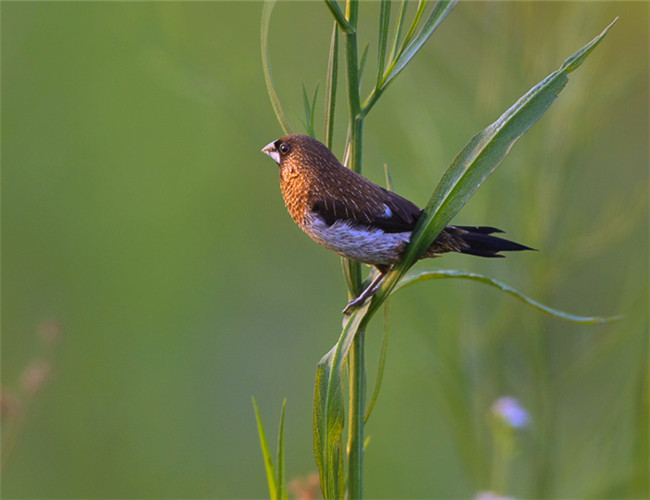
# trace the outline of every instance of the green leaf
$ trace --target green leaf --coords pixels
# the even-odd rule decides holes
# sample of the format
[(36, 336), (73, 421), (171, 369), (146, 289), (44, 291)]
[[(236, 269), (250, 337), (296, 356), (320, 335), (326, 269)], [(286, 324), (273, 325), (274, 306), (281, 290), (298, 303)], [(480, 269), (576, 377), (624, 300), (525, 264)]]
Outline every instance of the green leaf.
[(417, 27), (424, 12), (426, 8), (428, 1), (424, 0), (419, 0), (415, 15), (411, 23), (411, 25), (404, 38), (397, 53), (398, 57), (405, 50), (415, 34)]
[(283, 401), (278, 438), (277, 451), (277, 460), (278, 466), (277, 473), (273, 463), (259, 412), (258, 406), (253, 396), (252, 400), (256, 417), (261, 447), (264, 459), (268, 485), (269, 489), (269, 498), (273, 500), (287, 500), (288, 496), (286, 487), (285, 478), (284, 443), (284, 424), (286, 403), (286, 399)]
[(308, 96), (307, 91), (303, 82), (302, 86), (303, 94), (303, 100), (305, 116), (305, 121), (303, 121), (307, 134), (315, 138), (315, 130), (314, 126), (315, 118), (315, 106), (319, 85), (317, 84), (314, 91), (313, 97), (311, 101)]
[(543, 114), (554, 101), (567, 82), (569, 71), (573, 71), (595, 47), (605, 35), (612, 24), (591, 42), (566, 60), (560, 69), (552, 73), (524, 95), (496, 121), (471, 139), (469, 143), (459, 154), (445, 173), (424, 210), (424, 214), (420, 219), (402, 261), (396, 267), (396, 272), (401, 276), (430, 245), (447, 224), (467, 202), (480, 186), (502, 161), (513, 145)]
[[(415, 38), (412, 38), (412, 33), (407, 34), (403, 46), (399, 51), (396, 58), (391, 65), (382, 85), (385, 88), (401, 71), (422, 47), (442, 22), (451, 12), (455, 6), (458, 0), (439, 0), (435, 5), (425, 23), (422, 29)], [(419, 22), (419, 15), (417, 19)]]
[(367, 43), (362, 53), (361, 59), (360, 60), (358, 73), (359, 89), (359, 93), (361, 90), (361, 84), (366, 63), (369, 46)]
[(310, 128), (312, 132), (313, 136), (315, 136), (314, 122), (317, 96), (318, 95), (319, 83), (317, 83), (315, 87), (310, 109)]
[(284, 444), (284, 424), (285, 418), (286, 398), (283, 400), (278, 438), (277, 451), (277, 462), (278, 466), (277, 473), (277, 478), (276, 482), (278, 499), (283, 500), (288, 500), (288, 494), (286, 486), (285, 475)]
[[(267, 476), (267, 481), (269, 489), (269, 497), (272, 499), (278, 499), (278, 490), (276, 480), (275, 468), (272, 460), (264, 430), (259, 411), (255, 398), (252, 398), (252, 400), (256, 417), (261, 448), (263, 455), (265, 464), (265, 468)], [(283, 410), (284, 412), (284, 405)]]
[(393, 61), (395, 59), (400, 43), (401, 36), (405, 20), (405, 16), (409, 1), (403, 1), (400, 10), (395, 28), (395, 32), (391, 49), (389, 57), (389, 61)]
[(279, 97), (274, 86), (271, 71), (268, 44), (268, 36), (271, 14), (277, 0), (266, 0), (263, 6), (261, 28), (261, 38), (262, 60), (263, 69), (267, 92), (277, 119), (285, 135), (292, 133), (291, 127), (282, 108)]
[(383, 76), (386, 58), (386, 50), (389, 27), (391, 6), (391, 0), (382, 0), (381, 2), (379, 26), (378, 51), (378, 61), (377, 82), (377, 86), (379, 86)]
[(479, 274), (454, 270), (449, 270), (437, 269), (426, 271), (411, 271), (405, 275), (393, 291), (394, 293), (408, 286), (425, 280), (454, 278), (471, 280), (486, 284), (499, 290), (548, 315), (568, 321), (584, 324), (599, 324), (621, 319), (621, 316), (606, 317), (594, 316), (580, 316), (567, 313), (544, 305), (528, 297), (522, 293), (507, 285), (497, 280)]
[(393, 186), (392, 177), (389, 171), (388, 166), (387, 164), (384, 164), (384, 169), (386, 188), (387, 190), (391, 191), (393, 190)]
[(333, 140), (334, 119), (335, 109), (338, 71), (338, 31), (336, 21), (333, 27), (332, 37), (331, 40), (326, 83), (325, 124), (325, 143), (328, 149), (332, 150)]
[(343, 330), (336, 345), (318, 362), (314, 395), (314, 449), (319, 472), (322, 492), (326, 499), (336, 499), (344, 497), (344, 470), (342, 432), (344, 424), (345, 414), (342, 387), (342, 382), (344, 363), (355, 336), (365, 317), (369, 304), (366, 304), (350, 315), (343, 318)]
[(368, 407), (364, 416), (364, 424), (366, 423), (376, 403), (380, 391), (383, 378), (388, 342), (388, 336), (389, 330), (388, 323), (387, 304), (384, 305), (384, 334), (383, 336), (375, 384), (372, 396), (369, 402)]
[(383, 77), (362, 105), (362, 111), (364, 115), (371, 109), (388, 86), (422, 47), (454, 7), (458, 0), (439, 0), (433, 8), (420, 32), (413, 38), (413, 32), (424, 11), (424, 3), (420, 3), (415, 19), (400, 48), (396, 49), (403, 22), (406, 2), (404, 4), (400, 12), (400, 16), (388, 67)]
[(565, 70), (567, 73), (571, 73), (580, 66), (595, 47), (599, 44), (610, 29), (617, 22), (618, 18), (617, 16), (601, 33), (601, 34), (580, 50), (567, 59), (562, 66), (560, 70)]

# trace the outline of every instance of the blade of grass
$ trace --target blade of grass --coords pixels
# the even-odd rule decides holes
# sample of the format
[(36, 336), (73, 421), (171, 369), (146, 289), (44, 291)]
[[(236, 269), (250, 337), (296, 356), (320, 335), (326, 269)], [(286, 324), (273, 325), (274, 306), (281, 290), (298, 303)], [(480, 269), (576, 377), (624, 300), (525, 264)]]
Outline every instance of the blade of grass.
[(285, 419), (286, 397), (283, 401), (278, 437), (277, 452), (277, 465), (278, 463), (276, 485), (278, 498), (281, 500), (288, 500), (288, 493), (286, 488), (285, 475), (284, 444), (284, 423)]
[(366, 44), (361, 56), (359, 69), (358, 74), (359, 88), (359, 92), (361, 92), (361, 84), (365, 67), (366, 63), (369, 46), (369, 44)]
[(388, 84), (408, 63), (422, 47), (442, 22), (451, 12), (459, 0), (438, 0), (432, 10), (422, 28), (416, 37), (411, 40), (412, 34), (405, 40), (405, 44), (401, 49), (385, 80), (384, 85)]
[(326, 85), (325, 122), (325, 143), (328, 149), (332, 150), (333, 140), (334, 119), (335, 111), (338, 71), (338, 32), (336, 20), (334, 23), (330, 47)]
[(310, 109), (310, 102), (304, 82), (302, 82), (303, 103), (305, 118), (304, 120), (301, 119), (305, 128), (307, 134), (313, 137), (312, 131), (310, 125), (311, 120), (310, 119), (311, 114)]
[[(425, 209), (426, 216), (421, 218), (413, 236), (411, 244), (405, 253), (405, 261), (409, 260), (421, 255), (445, 226), (458, 212), (502, 161), (516, 141), (536, 123), (555, 100), (568, 81), (568, 73), (574, 70), (597, 45), (611, 27), (613, 22), (597, 37), (565, 61), (559, 70), (552, 73), (524, 95), (496, 121), (474, 137), (456, 158), (441, 180)], [(429, 236), (419, 241), (420, 234)]]
[(467, 202), (480, 186), (502, 161), (513, 145), (543, 114), (554, 101), (568, 81), (568, 73), (576, 69), (599, 43), (613, 25), (615, 20), (598, 36), (566, 60), (561, 67), (532, 88), (502, 115), (499, 119), (472, 138), (466, 147), (457, 156), (443, 176), (427, 204), (401, 260), (386, 278), (373, 298), (372, 310), (376, 309), (391, 292), (396, 283), (426, 250), (449, 222)]
[[(400, 42), (401, 37), (406, 15), (407, 8), (409, 3), (408, 1), (403, 1), (400, 10), (396, 24), (394, 37), (389, 57), (388, 58), (389, 61), (393, 61), (395, 59)], [(383, 80), (383, 74), (382, 77)]]
[(384, 164), (384, 171), (385, 175), (386, 189), (390, 191), (394, 190), (393, 189), (393, 186), (392, 177), (389, 171), (388, 166), (387, 164)]
[(454, 270), (449, 270), (438, 269), (426, 271), (409, 271), (395, 288), (394, 292), (416, 283), (428, 280), (437, 279), (447, 279), (451, 278), (471, 280), (486, 284), (497, 289), (546, 314), (564, 320), (582, 324), (599, 324), (613, 321), (623, 318), (620, 316), (606, 317), (594, 316), (580, 316), (567, 313), (544, 305), (539, 302), (532, 299), (506, 284), (497, 280), (479, 274)]
[(277, 0), (266, 0), (263, 6), (261, 28), (261, 39), (262, 61), (264, 76), (268, 95), (277, 119), (285, 135), (292, 133), (291, 127), (282, 108), (280, 100), (274, 85), (271, 72), (269, 51), (268, 44), (268, 36), (271, 14)]
[(313, 97), (311, 102), (310, 113), (310, 128), (313, 134), (312, 137), (315, 137), (315, 130), (314, 125), (315, 127), (315, 116), (316, 102), (319, 88), (319, 84), (317, 83), (315, 88)]
[[(265, 464), (265, 468), (267, 476), (267, 481), (269, 489), (269, 496), (272, 500), (277, 498), (278, 491), (275, 477), (276, 477), (274, 464), (272, 460), (264, 430), (259, 411), (255, 398), (253, 396), (252, 400), (256, 417), (261, 448), (263, 455)], [(284, 411), (284, 405), (283, 407), (283, 413)]]
[(380, 354), (374, 390), (364, 417), (364, 424), (368, 421), (369, 417), (373, 410), (379, 394), (383, 377), (387, 352), (388, 338), (389, 329), (388, 322), (388, 308), (387, 303), (384, 306), (384, 333), (382, 341)]
[(380, 10), (378, 46), (378, 66), (376, 86), (379, 86), (383, 76), (386, 59), (386, 49), (390, 20), (391, 0), (382, 0)]
[(311, 102), (309, 98), (304, 83), (302, 84), (303, 96), (303, 101), (305, 116), (305, 121), (303, 121), (307, 134), (315, 138), (315, 130), (314, 126), (315, 118), (315, 104), (317, 96), (319, 85), (317, 84), (315, 88), (313, 97)]
[(400, 49), (396, 56), (391, 52), (390, 62), (383, 78), (379, 85), (374, 89), (364, 102), (362, 106), (362, 111), (364, 115), (371, 109), (388, 86), (422, 47), (442, 22), (452, 11), (458, 0), (439, 0), (435, 5), (425, 23), (422, 29), (409, 45)]
[(419, 0), (415, 15), (407, 32), (403, 40), (397, 53), (397, 57), (399, 57), (407, 47), (414, 35), (417, 29), (417, 27), (423, 14), (428, 2), (425, 0)]

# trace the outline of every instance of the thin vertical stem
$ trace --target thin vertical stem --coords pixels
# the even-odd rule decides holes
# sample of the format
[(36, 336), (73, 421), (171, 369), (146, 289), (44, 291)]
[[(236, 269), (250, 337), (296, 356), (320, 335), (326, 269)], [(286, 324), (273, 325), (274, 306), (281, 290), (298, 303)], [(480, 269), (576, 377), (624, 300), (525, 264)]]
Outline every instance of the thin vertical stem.
[[(349, 168), (357, 172), (361, 172), (362, 148), (363, 126), (363, 117), (352, 117), (350, 135), (349, 162)], [(362, 290), (361, 267), (359, 263), (351, 260), (345, 259), (345, 274), (348, 284), (349, 298), (353, 299), (359, 295)], [(350, 81), (350, 87), (349, 92), (351, 92), (352, 84)]]
[(355, 337), (349, 353), (350, 389), (350, 417), (348, 443), (348, 499), (363, 499), (363, 465), (364, 443), (365, 386), (365, 354), (364, 350), (365, 336), (365, 328), (360, 328)]
[[(348, 83), (348, 97), (350, 124), (348, 167), (356, 172), (361, 172), (362, 154), (362, 142), (363, 120), (360, 114), (359, 75), (357, 38), (356, 29), (358, 10), (358, 0), (348, 0), (346, 4), (346, 18), (348, 23), (353, 29), (345, 33), (346, 60)], [(361, 291), (361, 271), (358, 263), (347, 260), (344, 264), (350, 299), (355, 298)]]
[(359, 172), (361, 168), (362, 144), (362, 129), (363, 119), (360, 115), (361, 110), (360, 105), (358, 47), (356, 28), (358, 10), (358, 0), (348, 0), (346, 6), (346, 17), (350, 25), (356, 29), (352, 31), (345, 33), (346, 43), (346, 56), (348, 83), (348, 96), (350, 123), (351, 128), (349, 166), (352, 170)]
[[(350, 419), (348, 441), (348, 499), (363, 499), (363, 463), (364, 441), (365, 383), (364, 328), (359, 328), (349, 352), (349, 375), (350, 381), (349, 402)], [(360, 84), (357, 33), (358, 0), (347, 0), (345, 17), (352, 29), (345, 33), (350, 125), (349, 168), (357, 172), (361, 172), (362, 158), (363, 119), (360, 106)], [(359, 263), (347, 260), (346, 265), (346, 277), (348, 281), (349, 293), (352, 298), (357, 296), (361, 291), (361, 273)]]

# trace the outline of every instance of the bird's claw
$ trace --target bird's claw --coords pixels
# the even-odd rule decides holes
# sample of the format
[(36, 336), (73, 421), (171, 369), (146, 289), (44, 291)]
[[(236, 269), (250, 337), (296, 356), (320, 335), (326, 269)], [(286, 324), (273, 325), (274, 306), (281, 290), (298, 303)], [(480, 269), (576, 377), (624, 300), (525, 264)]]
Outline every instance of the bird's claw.
[(386, 275), (386, 271), (378, 273), (368, 287), (356, 298), (349, 302), (343, 311), (343, 314), (348, 314), (351, 310), (364, 304), (366, 300), (372, 297), (378, 289), (381, 282)]
[(360, 295), (360, 296), (356, 298), (349, 302), (343, 310), (342, 312), (343, 314), (347, 314), (354, 309), (362, 305), (365, 301), (367, 297)]

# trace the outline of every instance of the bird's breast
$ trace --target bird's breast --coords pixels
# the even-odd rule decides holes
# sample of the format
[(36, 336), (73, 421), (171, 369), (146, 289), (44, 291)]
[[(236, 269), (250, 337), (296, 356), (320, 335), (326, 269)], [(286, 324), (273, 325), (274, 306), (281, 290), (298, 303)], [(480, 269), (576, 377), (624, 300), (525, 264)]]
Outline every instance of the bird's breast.
[(280, 183), (282, 193), (286, 208), (294, 221), (302, 227), (308, 208), (308, 203), (309, 195), (312, 189), (308, 179), (294, 171), (289, 169), (284, 169), (281, 173)]

